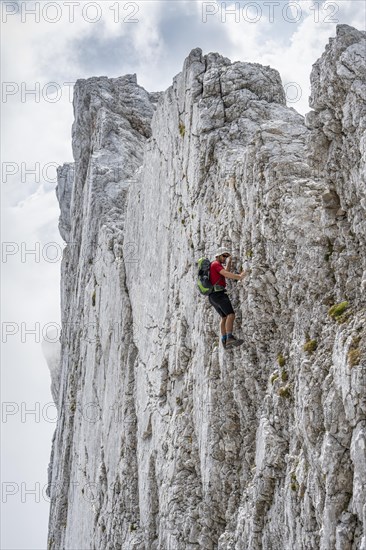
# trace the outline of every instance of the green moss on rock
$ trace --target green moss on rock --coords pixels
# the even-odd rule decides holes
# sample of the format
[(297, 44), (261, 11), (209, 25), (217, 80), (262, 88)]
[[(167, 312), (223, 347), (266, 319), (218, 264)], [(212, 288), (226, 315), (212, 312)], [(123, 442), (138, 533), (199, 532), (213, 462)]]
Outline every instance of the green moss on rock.
[(361, 354), (361, 353), (359, 349), (353, 349), (348, 352), (348, 361), (351, 368), (360, 364)]
[(281, 387), (278, 391), (278, 395), (283, 398), (289, 398), (291, 395), (290, 389), (288, 385), (287, 386)]
[(185, 136), (185, 126), (182, 121), (179, 121), (179, 132), (182, 138), (183, 137)]
[(288, 380), (288, 374), (286, 370), (283, 370), (281, 374), (281, 379), (284, 383), (285, 382)]
[(360, 342), (361, 340), (361, 336), (356, 336), (358, 337), (354, 337), (350, 346), (347, 356), (348, 362), (350, 367), (354, 367), (360, 364), (361, 358), (361, 351), (359, 347)]
[(317, 348), (317, 340), (315, 339), (310, 339), (306, 341), (303, 347), (303, 350), (307, 353), (312, 354)]
[(343, 315), (345, 311), (349, 308), (349, 304), (346, 300), (342, 302), (334, 305), (328, 310), (328, 315), (334, 319), (336, 320), (341, 316)]

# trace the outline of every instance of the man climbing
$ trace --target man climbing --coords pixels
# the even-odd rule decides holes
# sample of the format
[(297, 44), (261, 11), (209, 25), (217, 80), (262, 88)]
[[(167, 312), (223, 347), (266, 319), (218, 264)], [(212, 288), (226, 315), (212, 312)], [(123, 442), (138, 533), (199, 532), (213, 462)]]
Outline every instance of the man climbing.
[[(215, 255), (215, 259), (210, 266), (210, 281), (214, 286), (214, 290), (209, 296), (209, 300), (211, 304), (221, 316), (220, 329), (222, 345), (226, 349), (233, 346), (237, 346), (242, 344), (243, 340), (238, 339), (232, 334), (235, 315), (232, 305), (226, 290), (226, 278), (237, 280), (242, 280), (248, 272), (244, 272), (237, 274), (231, 272), (231, 255), (227, 248), (223, 247), (218, 249)], [(229, 257), (226, 270), (224, 264)]]

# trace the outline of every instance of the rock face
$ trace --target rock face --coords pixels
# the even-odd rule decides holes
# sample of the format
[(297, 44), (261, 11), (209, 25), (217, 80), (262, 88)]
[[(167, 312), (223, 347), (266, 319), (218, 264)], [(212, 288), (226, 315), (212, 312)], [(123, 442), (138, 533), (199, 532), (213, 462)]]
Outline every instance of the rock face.
[[(214, 53), (203, 56), (200, 48), (192, 51), (167, 92), (148, 94), (131, 74), (117, 79), (95, 78), (78, 82), (75, 90), (73, 140), (75, 163), (59, 169), (60, 232), (67, 241), (62, 264), (62, 327), (60, 372), (53, 372), (59, 415), (51, 459), (49, 549), (126, 549), (345, 550), (366, 549), (366, 257), (366, 186), (366, 33), (341, 24), (312, 71), (311, 111), (305, 119), (287, 105), (278, 71), (257, 64), (234, 62)], [(219, 316), (195, 288), (196, 260), (221, 245), (230, 246), (237, 271), (245, 264), (252, 269), (244, 281), (227, 283), (236, 314), (235, 332), (246, 340), (242, 347), (225, 353), (219, 345)]]

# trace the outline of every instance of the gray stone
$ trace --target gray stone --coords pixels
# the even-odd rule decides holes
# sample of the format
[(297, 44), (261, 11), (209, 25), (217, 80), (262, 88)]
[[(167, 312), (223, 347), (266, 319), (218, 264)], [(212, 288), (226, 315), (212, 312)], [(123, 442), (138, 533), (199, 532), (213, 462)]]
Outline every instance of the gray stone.
[[(351, 550), (366, 549), (366, 367), (365, 360), (366, 216), (365, 171), (366, 151), (365, 33), (341, 24), (312, 71), (311, 111), (305, 118), (285, 105), (285, 95), (277, 70), (254, 63), (231, 62), (215, 52), (204, 56), (199, 48), (191, 51), (167, 92), (150, 94), (138, 85), (134, 74), (111, 80), (104, 77), (79, 81), (75, 88), (73, 142), (75, 165), (59, 169), (60, 231), (67, 243), (62, 261), (62, 321), (61, 354), (57, 377), (59, 413), (50, 466), (50, 495), (49, 549), (114, 549)], [(242, 347), (225, 353), (219, 345), (218, 316), (195, 288), (196, 260), (223, 245), (232, 248), (234, 268), (250, 267), (250, 274), (241, 282), (227, 283), (236, 312), (235, 332), (246, 341)], [(328, 311), (331, 305), (349, 302), (341, 316)]]

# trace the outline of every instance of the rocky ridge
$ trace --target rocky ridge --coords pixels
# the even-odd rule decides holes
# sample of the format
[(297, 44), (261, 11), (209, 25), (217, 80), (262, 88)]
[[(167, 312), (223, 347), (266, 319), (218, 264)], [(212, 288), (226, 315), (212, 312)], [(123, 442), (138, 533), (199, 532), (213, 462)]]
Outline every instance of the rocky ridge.
[[(341, 24), (312, 70), (311, 112), (304, 118), (287, 105), (278, 71), (255, 63), (232, 62), (218, 54), (192, 50), (167, 92), (150, 94), (138, 85), (135, 74), (111, 80), (105, 77), (77, 81), (74, 99), (73, 149), (75, 162), (59, 168), (60, 233), (67, 243), (63, 256), (61, 279), (62, 333), (59, 371), (52, 365), (53, 393), (58, 399), (59, 416), (51, 454), (49, 549), (125, 549), (366, 550), (366, 391), (365, 334), (366, 262), (365, 256), (366, 72), (366, 33)], [(236, 327), (246, 345), (225, 354), (218, 344), (218, 316), (195, 288), (196, 260), (223, 244), (232, 248), (237, 270), (243, 263), (252, 269), (243, 283), (229, 282), (229, 292), (237, 314)]]

